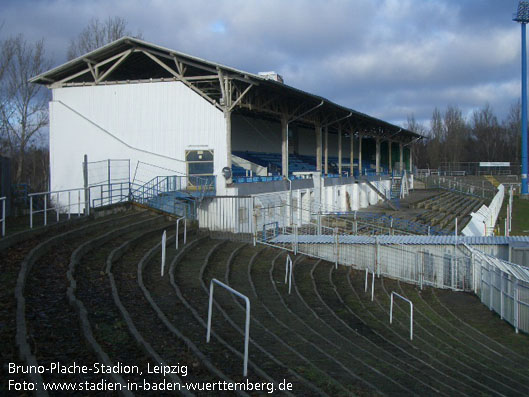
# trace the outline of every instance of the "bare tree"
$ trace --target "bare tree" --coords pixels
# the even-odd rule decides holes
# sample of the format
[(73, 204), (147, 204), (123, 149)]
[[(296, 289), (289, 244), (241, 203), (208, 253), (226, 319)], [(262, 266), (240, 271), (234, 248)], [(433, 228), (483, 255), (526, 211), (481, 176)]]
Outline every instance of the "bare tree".
[(427, 151), (427, 157), (428, 159), (427, 164), (428, 168), (435, 168), (439, 167), (441, 162), (444, 155), (443, 143), (444, 141), (444, 131), (442, 117), (440, 112), (438, 108), (436, 107), (433, 112), (431, 121), (430, 130), (430, 138), (428, 142)]
[(411, 149), (413, 154), (413, 158), (415, 163), (419, 168), (428, 166), (428, 157), (427, 148), (428, 132), (427, 128), (422, 124), (418, 122), (413, 114), (407, 116), (406, 129), (421, 135), (426, 138), (417, 140), (414, 144), (411, 145)]
[(504, 155), (505, 160), (509, 159), (512, 163), (521, 164), (521, 104), (519, 100), (512, 104), (510, 108), (509, 113), (502, 124), (504, 129), (507, 141), (505, 157)]
[[(11, 61), (12, 56), (13, 52), (13, 41), (10, 39), (0, 41), (0, 110), (0, 116), (3, 114), (3, 110), (6, 104), (7, 98), (4, 76), (7, 68)], [(5, 154), (7, 151), (7, 137), (6, 124), (3, 117), (0, 117), (0, 150), (0, 154)]]
[(456, 163), (464, 161), (466, 156), (465, 149), (465, 144), (469, 134), (469, 129), (465, 119), (463, 118), (461, 109), (456, 106), (448, 106), (443, 118), (445, 134), (444, 149), (444, 161), (447, 161), (451, 163)]
[[(114, 16), (116, 17), (109, 17), (103, 22), (97, 18), (93, 18), (77, 37), (76, 39), (71, 40), (67, 55), (68, 60), (71, 60), (118, 39), (124, 36), (132, 36), (131, 32), (126, 30), (127, 24), (126, 20), (120, 17)], [(142, 38), (141, 33), (137, 33), (134, 37)]]
[(44, 42), (41, 40), (33, 44), (27, 42), (20, 34), (12, 40), (13, 50), (13, 56), (5, 71), (4, 82), (4, 90), (5, 99), (1, 111), (1, 115), (10, 151), (16, 165), (15, 180), (18, 184), (22, 180), (26, 148), (34, 141), (40, 131), (48, 122), (48, 100), (47, 91), (40, 85), (29, 83), (29, 79), (50, 68), (50, 63), (45, 54)]

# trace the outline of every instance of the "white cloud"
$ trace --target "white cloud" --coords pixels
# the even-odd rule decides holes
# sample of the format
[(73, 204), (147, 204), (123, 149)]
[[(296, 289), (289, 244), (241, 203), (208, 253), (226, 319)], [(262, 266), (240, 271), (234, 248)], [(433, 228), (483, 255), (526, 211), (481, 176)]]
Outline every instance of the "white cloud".
[(45, 37), (56, 64), (63, 62), (68, 44), (91, 18), (119, 15), (127, 20), (131, 31), (141, 31), (146, 40), (251, 72), (274, 70), (284, 75), (287, 83), (389, 121), (404, 120), (407, 113), (414, 113), (418, 119), (429, 117), (434, 107), (444, 108), (448, 104), (460, 105), (464, 109), (480, 108), (487, 100), (498, 112), (505, 111), (520, 95), (515, 87), (519, 80), (520, 46), (519, 26), (510, 20), (517, 2), (486, 0), (438, 0), (434, 1), (414, 0), (262, 0), (196, 0), (192, 2), (185, 0), (123, 0), (107, 1), (51, 0), (35, 1), (3, 1), (0, 6), (0, 21), (5, 22), (1, 35), (23, 33), (31, 40)]

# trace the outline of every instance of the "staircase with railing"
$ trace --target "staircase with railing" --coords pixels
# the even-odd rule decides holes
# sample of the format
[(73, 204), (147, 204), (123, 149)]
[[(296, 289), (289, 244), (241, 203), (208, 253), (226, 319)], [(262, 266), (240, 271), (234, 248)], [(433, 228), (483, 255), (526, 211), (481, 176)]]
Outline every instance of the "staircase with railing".
[(137, 203), (169, 213), (190, 218), (195, 218), (197, 205), (206, 196), (215, 194), (215, 181), (214, 177), (183, 176), (172, 175), (170, 176), (157, 176), (146, 183), (141, 185), (133, 183), (131, 185), (130, 199)]

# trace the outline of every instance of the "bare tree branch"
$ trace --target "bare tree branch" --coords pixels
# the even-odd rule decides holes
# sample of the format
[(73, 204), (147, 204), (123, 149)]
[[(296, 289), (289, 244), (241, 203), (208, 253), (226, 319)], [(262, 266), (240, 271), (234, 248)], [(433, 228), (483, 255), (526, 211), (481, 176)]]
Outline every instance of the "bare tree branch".
[(50, 62), (46, 57), (43, 39), (33, 44), (28, 43), (22, 35), (12, 39), (13, 51), (13, 56), (5, 71), (3, 86), (5, 99), (1, 111), (3, 129), (6, 135), (12, 157), (14, 157), (16, 164), (15, 182), (20, 183), (23, 176), (25, 153), (31, 142), (35, 139), (42, 128), (48, 124), (48, 95), (44, 87), (33, 83), (29, 83), (29, 79), (50, 68)]
[[(133, 36), (131, 32), (126, 30), (127, 23), (125, 19), (120, 17), (114, 16), (116, 17), (109, 17), (103, 22), (96, 18), (92, 19), (86, 27), (81, 32), (76, 39), (71, 40), (67, 55), (68, 60), (71, 60), (118, 39), (124, 36)], [(142, 34), (138, 32), (134, 37), (142, 38)]]

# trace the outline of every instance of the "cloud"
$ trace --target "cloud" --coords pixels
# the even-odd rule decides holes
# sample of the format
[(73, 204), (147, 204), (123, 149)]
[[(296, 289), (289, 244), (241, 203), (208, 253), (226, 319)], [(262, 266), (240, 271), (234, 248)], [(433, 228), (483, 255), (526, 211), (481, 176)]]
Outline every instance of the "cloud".
[(291, 0), (246, 0), (196, 1), (153, 0), (77, 1), (73, 0), (23, 1), (2, 1), (0, 8), (0, 19), (4, 24), (1, 35), (24, 33), (30, 41), (44, 37), (55, 64), (64, 63), (67, 46), (92, 17), (120, 16), (128, 20), (131, 32), (141, 31), (146, 40), (184, 52), (251, 72), (274, 70), (283, 75), (287, 84), (323, 96), (344, 105), (393, 122), (400, 122), (413, 112), (418, 120), (427, 120), (435, 107), (443, 108), (450, 104), (461, 106), (464, 114), (489, 102), (502, 118), (519, 96), (520, 54), (520, 35), (518, 25), (511, 20), (518, 1), (474, 0), (459, 1), (453, 0)]

